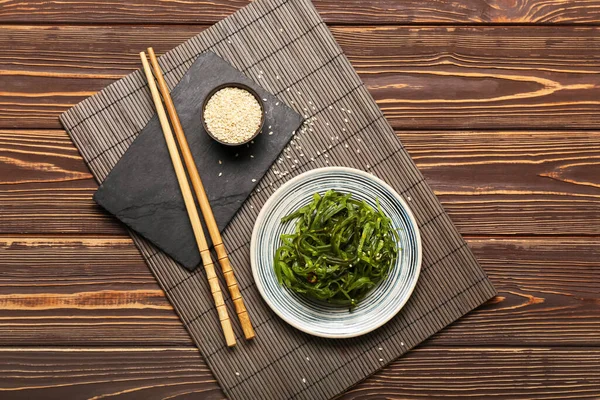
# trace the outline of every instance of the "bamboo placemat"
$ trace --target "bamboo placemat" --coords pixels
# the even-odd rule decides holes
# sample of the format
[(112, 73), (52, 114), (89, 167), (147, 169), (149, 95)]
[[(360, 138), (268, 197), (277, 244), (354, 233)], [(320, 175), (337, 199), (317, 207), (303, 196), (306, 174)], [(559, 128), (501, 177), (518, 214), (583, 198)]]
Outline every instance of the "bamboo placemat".
[[(133, 232), (133, 239), (226, 393), (232, 399), (324, 399), (336, 395), (384, 366), (441, 329), (495, 295), (495, 290), (372, 98), (335, 41), (309, 0), (257, 0), (161, 57), (160, 61), (170, 88), (175, 86), (198, 55), (207, 50), (215, 52), (307, 118), (307, 122), (266, 175), (224, 232), (224, 238), (257, 333), (255, 341), (246, 342), (239, 327), (235, 324), (238, 346), (232, 350), (225, 346), (202, 267), (191, 274)], [(254, 284), (249, 263), (249, 241), (254, 221), (267, 198), (285, 181), (306, 170), (329, 165), (340, 165), (366, 170), (388, 182), (408, 201), (420, 227), (423, 244), (423, 266), (419, 282), (410, 300), (398, 316), (381, 328), (365, 336), (346, 340), (333, 340), (311, 337), (290, 327), (271, 312), (261, 298)], [(155, 112), (144, 77), (138, 70), (62, 114), (61, 120), (96, 178), (101, 183)]]

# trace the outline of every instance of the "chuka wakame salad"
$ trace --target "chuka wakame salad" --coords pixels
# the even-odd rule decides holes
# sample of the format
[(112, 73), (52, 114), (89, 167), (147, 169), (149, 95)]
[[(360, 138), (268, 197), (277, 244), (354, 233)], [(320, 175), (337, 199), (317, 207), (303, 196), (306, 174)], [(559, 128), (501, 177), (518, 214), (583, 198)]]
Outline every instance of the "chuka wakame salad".
[(376, 209), (364, 202), (352, 198), (352, 195), (329, 190), (323, 195), (315, 193), (311, 202), (283, 218), (282, 223), (297, 219), (294, 233), (281, 235), (282, 244), (276, 251), (274, 259), (275, 272), (279, 282), (293, 291), (323, 301), (352, 308), (365, 297), (367, 293), (385, 278), (398, 257), (398, 232), (393, 228), (390, 218), (383, 213), (378, 200)]

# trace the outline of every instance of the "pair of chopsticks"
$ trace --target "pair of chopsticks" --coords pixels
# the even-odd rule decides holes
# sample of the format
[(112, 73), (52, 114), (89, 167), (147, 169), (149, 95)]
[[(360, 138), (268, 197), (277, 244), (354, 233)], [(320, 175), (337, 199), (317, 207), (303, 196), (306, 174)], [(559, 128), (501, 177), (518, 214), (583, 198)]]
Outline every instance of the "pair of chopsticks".
[[(245, 306), (230, 262), (205, 191), (173, 102), (155, 54), (152, 48), (147, 48), (148, 53), (152, 66), (152, 70), (144, 52), (140, 53), (142, 64), (156, 109), (179, 185), (182, 192), (186, 208), (200, 253), (227, 345), (232, 348), (236, 343), (235, 336), (224, 301), (220, 286), (193, 197), (172, 131), (163, 106), (162, 100), (164, 100), (171, 123), (193, 187), (211, 238), (242, 329), (246, 339), (252, 339), (255, 335), (249, 316)], [(155, 81), (155, 76), (158, 83), (158, 90)]]

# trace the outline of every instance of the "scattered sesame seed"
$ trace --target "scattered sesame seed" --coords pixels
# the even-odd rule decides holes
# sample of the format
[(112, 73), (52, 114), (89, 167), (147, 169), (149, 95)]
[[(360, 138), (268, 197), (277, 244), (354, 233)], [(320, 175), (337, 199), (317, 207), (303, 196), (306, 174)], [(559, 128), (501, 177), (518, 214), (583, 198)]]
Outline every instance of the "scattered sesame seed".
[(262, 76), (260, 75), (257, 76), (258, 79), (262, 79)]
[(220, 172), (218, 176), (220, 176), (218, 177), (222, 176), (222, 172)]
[(300, 153), (300, 157), (304, 157), (304, 154), (302, 153)]
[(308, 115), (305, 114), (304, 117), (307, 118), (308, 118)]
[(218, 163), (221, 164), (222, 164), (222, 160), (219, 160)]
[(330, 105), (328, 108), (331, 110), (332, 108), (333, 110), (333, 106)]
[(304, 378), (302, 379), (303, 383), (306, 383), (308, 381)]
[(283, 28), (280, 28), (279, 31), (282, 32), (283, 32)]
[(318, 156), (321, 154), (318, 150), (317, 153)]
[(334, 146), (330, 145), (329, 144), (328, 149), (330, 149)]
[(267, 134), (269, 135), (273, 135), (273, 131), (271, 131)]
[(227, 41), (230, 45), (232, 43), (231, 40), (228, 39)]
[(256, 182), (256, 179), (252, 179), (252, 182)]
[(347, 124), (349, 122), (347, 118), (344, 118), (344, 120)]
[(264, 73), (261, 69), (259, 72), (260, 74), (264, 74)]
[(381, 358), (378, 360), (381, 362), (385, 361)]
[(309, 361), (310, 361), (310, 359), (307, 355), (306, 360)]
[(324, 154), (325, 158), (328, 158), (330, 156), (328, 154)]
[(359, 142), (363, 141), (359, 138), (357, 138), (357, 141)]
[(330, 126), (330, 125), (327, 121), (326, 124), (325, 122), (326, 126)]
[(356, 149), (356, 152), (359, 153), (360, 153), (360, 149)]
[(378, 350), (381, 351), (384, 349), (381, 347), (379, 347)]
[(312, 157), (309, 159), (314, 162), (316, 160), (314, 159), (316, 158)]
[(250, 158), (254, 158), (254, 155), (250, 155)]
[(297, 165), (299, 162), (299, 160), (295, 159), (294, 161)]
[(279, 75), (277, 75), (276, 78), (278, 81), (280, 79)]
[(341, 130), (345, 132), (347, 130), (345, 128), (341, 128), (343, 129)]
[(240, 372), (235, 372), (236, 376), (240, 376)]
[(401, 342), (401, 346), (404, 346), (404, 344), (405, 343)]
[(236, 152), (235, 157), (238, 157), (239, 155), (239, 153), (237, 153)]
[(262, 98), (264, 99), (262, 100), (266, 102), (268, 100), (266, 98)]
[(349, 148), (349, 144), (348, 146), (347, 142), (344, 146), (345, 148)]
[(296, 93), (299, 95), (301, 95), (301, 92), (299, 91)]
[(277, 106), (281, 103), (278, 102), (276, 102), (276, 106)]

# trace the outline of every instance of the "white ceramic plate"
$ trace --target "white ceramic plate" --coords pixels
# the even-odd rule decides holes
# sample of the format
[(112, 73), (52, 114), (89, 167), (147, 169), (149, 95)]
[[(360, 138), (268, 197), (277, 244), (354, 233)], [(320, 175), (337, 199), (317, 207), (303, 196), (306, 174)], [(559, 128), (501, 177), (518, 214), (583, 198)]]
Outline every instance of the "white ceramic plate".
[[(296, 328), (312, 335), (333, 338), (348, 338), (365, 334), (383, 325), (398, 313), (409, 298), (416, 284), (420, 272), (422, 253), (420, 236), (414, 216), (400, 195), (383, 181), (368, 173), (358, 170), (340, 167), (330, 167), (308, 171), (287, 182), (272, 195), (261, 210), (254, 227), (251, 243), (251, 262), (254, 278), (262, 297), (277, 315)], [(273, 258), (276, 250), (281, 244), (280, 237), (281, 233), (293, 233), (295, 220), (281, 225), (281, 218), (310, 202), (315, 192), (324, 193), (329, 189), (352, 194), (354, 198), (363, 200), (375, 207), (377, 198), (384, 213), (390, 217), (395, 228), (399, 230), (399, 256), (396, 263), (391, 269), (387, 278), (376, 287), (351, 311), (346, 307), (339, 307), (312, 300), (279, 285), (273, 267)]]

